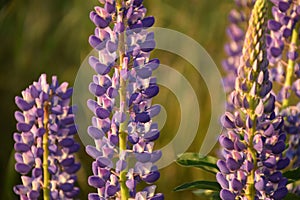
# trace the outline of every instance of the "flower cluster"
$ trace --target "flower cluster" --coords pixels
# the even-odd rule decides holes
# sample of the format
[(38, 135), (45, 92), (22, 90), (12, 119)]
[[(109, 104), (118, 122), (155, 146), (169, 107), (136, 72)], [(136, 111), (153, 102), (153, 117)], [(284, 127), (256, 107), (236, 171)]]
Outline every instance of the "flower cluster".
[(244, 43), (240, 65), (238, 69), (238, 75), (235, 82), (235, 89), (231, 94), (231, 98), (236, 110), (232, 113), (227, 112), (222, 118), (222, 124), (227, 131), (221, 135), (219, 140), (223, 150), (223, 159), (219, 160), (217, 164), (220, 170), (216, 177), (222, 188), (220, 193), (220, 197), (225, 200), (232, 200), (237, 197), (245, 199), (282, 199), (287, 193), (287, 179), (283, 177), (280, 171), (289, 165), (289, 159), (284, 157), (282, 153), (285, 149), (285, 141), (286, 137), (285, 133), (282, 129), (283, 122), (282, 117), (277, 115), (274, 111), (275, 105), (275, 96), (270, 93), (272, 89), (272, 84), (269, 79), (268, 64), (265, 40), (265, 31), (267, 4), (267, 0), (257, 0), (254, 6), (249, 23)]
[[(159, 89), (151, 72), (159, 66), (159, 59), (149, 59), (150, 53), (155, 47), (154, 34), (145, 30), (154, 24), (154, 17), (146, 17), (146, 11), (142, 0), (117, 1), (113, 0), (99, 0), (103, 7), (97, 6), (90, 14), (90, 18), (96, 26), (94, 35), (90, 36), (89, 41), (90, 45), (97, 51), (97, 55), (89, 57), (89, 63), (96, 73), (89, 87), (90, 92), (96, 97), (87, 101), (88, 106), (95, 115), (92, 120), (92, 125), (88, 129), (88, 134), (95, 140), (95, 146), (88, 145), (86, 149), (87, 153), (96, 160), (92, 163), (93, 175), (88, 178), (88, 184), (97, 189), (97, 193), (89, 193), (89, 199), (107, 199), (111, 198), (124, 199), (132, 198), (139, 199), (164, 199), (162, 194), (155, 194), (156, 185), (151, 185), (160, 177), (157, 167), (154, 163), (161, 157), (161, 152), (153, 149), (155, 140), (159, 137), (158, 125), (152, 122), (152, 118), (160, 112), (160, 106), (151, 104), (152, 98), (158, 94)], [(141, 181), (151, 184), (142, 191), (136, 192), (136, 185)]]
[(291, 160), (292, 166), (293, 168), (297, 168), (300, 167), (300, 147), (299, 149), (300, 141), (300, 105), (298, 102), (297, 106), (290, 106), (282, 111), (282, 116), (285, 117), (284, 126), (284, 128), (283, 126), (285, 132), (290, 135), (289, 143), (288, 148), (286, 153), (287, 157)]
[(72, 93), (72, 88), (68, 88), (68, 84), (65, 82), (59, 85), (56, 77), (52, 76), (52, 84), (47, 84), (46, 75), (42, 74), (39, 79), (39, 81), (34, 83), (22, 92), (22, 97), (16, 96), (15, 101), (21, 111), (15, 111), (15, 117), (18, 122), (17, 127), (18, 132), (14, 134), (15, 145), (14, 146), (16, 152), (15, 155), (16, 162), (15, 167), (16, 171), (22, 174), (22, 185), (18, 185), (14, 187), (15, 193), (19, 195), (21, 199), (38, 199), (41, 195), (41, 189), (43, 189), (44, 199), (50, 199), (46, 197), (53, 199), (73, 199), (79, 194), (79, 188), (74, 185), (77, 178), (75, 174), (80, 168), (80, 164), (75, 162), (74, 153), (79, 150), (79, 144), (75, 142), (73, 137), (77, 132), (74, 123), (74, 115), (72, 112), (72, 107), (69, 106)]
[(222, 61), (223, 68), (226, 72), (226, 76), (223, 81), (226, 92), (230, 93), (230, 92), (234, 90), (235, 80), (240, 62), (240, 57), (242, 54), (243, 43), (248, 20), (250, 15), (250, 11), (253, 6), (255, 1), (250, 2), (242, 0), (235, 0), (236, 4), (238, 7), (238, 9), (232, 9), (229, 14), (228, 19), (230, 23), (226, 30), (227, 35), (230, 41), (225, 45), (225, 51), (227, 55), (226, 59)]
[[(272, 67), (271, 72), (271, 77), (274, 82), (278, 82), (282, 86), (280, 91), (277, 95), (277, 101), (284, 104), (283, 106), (286, 107), (287, 105), (287, 100), (290, 96), (291, 89), (295, 91), (295, 94), (299, 96), (299, 81), (300, 73), (298, 64), (296, 62), (298, 55), (297, 51), (298, 47), (298, 37), (299, 27), (298, 22), (300, 18), (299, 6), (298, 3), (291, 1), (273, 0), (274, 5), (272, 8), (273, 19), (269, 20), (268, 27), (270, 31), (270, 35), (267, 36), (266, 40), (268, 48), (268, 58)], [(297, 79), (295, 82), (291, 81), (295, 78)], [(286, 55), (283, 53), (286, 52)]]
[(272, 80), (279, 85), (280, 89), (277, 95), (276, 99), (279, 105), (277, 109), (281, 112), (285, 119), (284, 129), (289, 136), (289, 144), (287, 154), (291, 161), (291, 167), (294, 168), (299, 167), (299, 154), (300, 150), (299, 145), (300, 131), (298, 128), (298, 106), (292, 105), (290, 100), (293, 96), (299, 99), (300, 95), (300, 73), (299, 64), (297, 63), (298, 55), (297, 51), (299, 44), (299, 23), (300, 15), (298, 2), (288, 1), (277, 1), (272, 1), (274, 5), (272, 9), (273, 20), (269, 20), (268, 27), (270, 30), (270, 34), (267, 39), (269, 58), (272, 66), (271, 75)]

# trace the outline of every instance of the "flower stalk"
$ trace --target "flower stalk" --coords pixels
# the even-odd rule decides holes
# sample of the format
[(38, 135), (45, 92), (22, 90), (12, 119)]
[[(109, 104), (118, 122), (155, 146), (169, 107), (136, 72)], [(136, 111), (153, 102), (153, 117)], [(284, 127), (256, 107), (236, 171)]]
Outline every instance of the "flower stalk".
[(43, 176), (44, 180), (43, 181), (43, 196), (44, 200), (49, 200), (50, 198), (49, 184), (50, 180), (50, 175), (48, 170), (49, 164), (48, 166), (49, 149), (48, 145), (49, 135), (49, 103), (47, 102), (46, 101), (43, 110), (44, 108), (44, 119), (43, 121), (45, 132), (43, 136)]
[[(286, 92), (290, 93), (291, 92), (291, 88), (293, 83), (293, 79), (295, 71), (294, 72), (295, 64), (295, 59), (290, 59), (289, 57), (287, 67), (285, 80), (284, 85), (285, 88), (288, 88), (288, 91)], [(290, 52), (295, 52), (297, 48), (298, 44), (299, 36), (299, 25), (297, 22), (297, 25), (295, 25), (292, 31), (291, 41), (290, 46)], [(289, 99), (287, 95), (285, 95), (283, 100), (282, 103), (282, 109), (283, 109), (289, 106), (289, 102), (290, 98)]]
[(247, 180), (247, 184), (246, 188), (245, 195), (247, 198), (248, 199), (254, 199), (256, 194), (255, 189), (255, 172), (257, 169), (257, 163), (256, 152), (254, 147), (253, 140), (255, 135), (256, 125), (257, 116), (252, 112), (255, 108), (250, 109), (252, 110), (250, 114), (249, 115), (252, 122), (254, 122), (253, 126), (250, 129), (250, 137), (249, 142), (250, 140), (249, 147), (249, 152), (252, 158), (253, 165), (253, 169), (248, 176)]
[[(126, 126), (128, 122), (126, 119), (124, 122), (120, 124), (119, 135), (120, 146), (119, 146), (121, 154), (127, 150), (127, 134), (126, 132), (127, 126)], [(129, 191), (126, 185), (126, 180), (127, 180), (126, 176), (127, 172), (127, 166), (125, 169), (120, 172), (120, 178), (121, 196), (121, 200), (127, 200), (129, 197)], [(126, 89), (127, 87), (126, 82), (127, 81), (122, 78), (120, 80), (120, 87), (119, 91), (120, 95), (120, 105), (124, 105), (122, 106), (120, 106), (120, 111), (121, 113), (125, 113), (124, 107), (126, 107)]]
[[(126, 152), (127, 148), (127, 132), (126, 134), (127, 124), (128, 122), (125, 118), (124, 122), (120, 123), (119, 134), (119, 145), (120, 153)], [(126, 185), (126, 181), (127, 167), (121, 171), (119, 176), (121, 200), (128, 200), (129, 196), (129, 191)], [(119, 112), (122, 113), (126, 113), (125, 109), (127, 105), (126, 104), (126, 89), (127, 87), (126, 80), (120, 76), (120, 86), (119, 90), (120, 100), (120, 108)], [(119, 49), (119, 59), (120, 65), (118, 69), (118, 73), (121, 74), (121, 71), (124, 70), (124, 66), (123, 62), (125, 51), (125, 36), (124, 32), (123, 32), (119, 34), (118, 51)], [(117, 12), (117, 22), (119, 22), (123, 23), (124, 20), (122, 10), (122, 0), (117, 0), (116, 4)]]

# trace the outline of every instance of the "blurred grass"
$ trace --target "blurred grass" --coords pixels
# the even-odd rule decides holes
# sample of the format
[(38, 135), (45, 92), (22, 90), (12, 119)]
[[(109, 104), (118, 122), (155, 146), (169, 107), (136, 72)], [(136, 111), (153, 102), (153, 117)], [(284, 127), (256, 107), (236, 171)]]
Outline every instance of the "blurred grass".
[[(47, 1), (29, 0), (0, 0), (0, 59), (1, 63), (0, 72), (0, 92), (1, 96), (0, 103), (1, 118), (0, 122), (1, 132), (0, 171), (2, 180), (7, 180), (0, 182), (1, 194), (0, 199), (16, 199), (12, 191), (12, 186), (21, 180), (12, 168), (14, 159), (10, 157), (13, 147), (12, 135), (15, 130), (15, 121), (12, 113), (17, 109), (14, 103), (14, 96), (19, 95), (22, 90), (38, 78), (39, 74), (46, 72), (48, 76), (57, 74), (60, 81), (69, 81), (72, 86), (75, 79), (76, 73), (82, 61), (91, 49), (87, 41), (88, 36), (93, 32), (94, 25), (89, 21), (88, 15), (93, 6), (98, 4), (96, 0), (90, 1), (70, 0), (66, 1), (56, 0)], [(145, 5), (148, 9), (148, 14), (156, 17), (156, 26), (177, 30), (191, 37), (200, 43), (208, 52), (218, 66), (224, 56), (223, 45), (226, 39), (225, 30), (227, 23), (227, 13), (233, 5), (232, 1), (211, 0), (207, 1), (199, 0), (145, 0)], [(191, 84), (197, 93), (197, 97), (204, 103), (198, 106), (201, 112), (200, 123), (191, 119), (191, 123), (199, 123), (199, 129), (197, 137), (189, 149), (189, 151), (197, 152), (207, 129), (210, 113), (208, 109), (210, 104), (208, 92), (204, 82), (185, 60), (169, 53), (161, 51), (155, 51), (151, 57), (159, 57), (162, 63), (172, 67), (188, 77)], [(171, 192), (175, 187), (182, 183), (199, 179), (208, 179), (212, 177), (198, 170), (189, 168), (183, 168), (174, 163), (161, 171), (161, 177), (157, 184), (159, 191), (165, 193), (166, 199), (199, 199), (190, 192)], [(172, 118), (168, 118), (167, 123), (161, 132), (161, 138), (157, 145), (159, 147), (168, 142), (176, 132), (178, 126), (174, 126), (180, 119), (175, 98), (167, 89), (162, 88), (158, 98), (153, 102), (166, 105), (165, 109)], [(86, 183), (86, 177), (91, 174), (90, 167), (91, 159), (85, 154), (83, 146), (78, 156), (83, 166), (79, 174), (79, 183), (82, 188), (80, 199), (85, 199), (88, 192), (92, 190)]]

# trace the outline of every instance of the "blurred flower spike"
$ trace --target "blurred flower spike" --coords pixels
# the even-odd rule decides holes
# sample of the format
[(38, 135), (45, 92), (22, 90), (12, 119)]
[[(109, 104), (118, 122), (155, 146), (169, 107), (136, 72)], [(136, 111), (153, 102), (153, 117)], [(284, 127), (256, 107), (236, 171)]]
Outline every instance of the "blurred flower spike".
[(77, 132), (74, 120), (73, 107), (69, 106), (72, 93), (72, 88), (68, 88), (68, 83), (59, 84), (56, 76), (52, 76), (52, 84), (47, 84), (46, 75), (42, 74), (37, 82), (35, 82), (22, 92), (22, 97), (16, 96), (15, 101), (20, 110), (15, 112), (15, 117), (17, 121), (17, 131), (13, 136), (15, 142), (14, 146), (16, 163), (15, 170), (21, 174), (22, 184), (14, 187), (15, 193), (20, 196), (20, 199), (39, 199), (41, 196), (44, 199), (74, 199), (79, 193), (79, 188), (75, 186), (77, 178), (75, 173), (79, 170), (80, 164), (76, 163), (74, 154), (79, 150), (79, 144), (74, 140), (74, 136)]

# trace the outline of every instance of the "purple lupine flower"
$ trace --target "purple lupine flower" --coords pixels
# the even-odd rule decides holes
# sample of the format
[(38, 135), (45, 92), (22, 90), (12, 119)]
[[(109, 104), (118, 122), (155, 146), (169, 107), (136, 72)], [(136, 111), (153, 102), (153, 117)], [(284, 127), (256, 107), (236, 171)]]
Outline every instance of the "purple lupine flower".
[[(14, 187), (15, 193), (19, 195), (21, 199), (38, 199), (41, 194), (41, 189), (46, 189), (52, 199), (73, 199), (79, 194), (79, 188), (75, 187), (76, 177), (75, 173), (80, 168), (80, 164), (75, 162), (74, 153), (79, 150), (79, 145), (73, 138), (77, 131), (74, 122), (74, 115), (72, 112), (73, 107), (69, 106), (72, 93), (72, 88), (68, 88), (68, 83), (65, 82), (59, 85), (56, 76), (52, 76), (52, 84), (47, 84), (46, 75), (42, 74), (37, 82), (35, 82), (22, 92), (22, 97), (16, 96), (15, 101), (20, 110), (15, 112), (15, 117), (17, 121), (17, 128), (18, 132), (14, 133), (14, 137), (15, 143), (14, 148), (16, 151), (15, 156), (16, 162), (15, 167), (16, 171), (22, 174), (22, 185), (18, 185)], [(50, 177), (43, 177), (46, 173)], [(47, 169), (42, 165), (47, 164)], [(49, 181), (46, 184), (45, 180)]]
[(216, 177), (222, 188), (219, 196), (224, 200), (232, 200), (237, 198), (244, 199), (282, 199), (288, 192), (286, 187), (287, 179), (283, 177), (280, 171), (286, 167), (289, 163), (289, 159), (284, 157), (282, 153), (285, 149), (285, 141), (286, 137), (285, 133), (282, 129), (283, 122), (282, 117), (275, 114), (274, 109), (275, 98), (270, 92), (272, 89), (272, 84), (269, 79), (267, 54), (265, 50), (265, 29), (267, 6), (267, 0), (257, 0), (254, 6), (251, 16), (248, 29), (246, 34), (240, 66), (238, 70), (238, 77), (236, 78), (235, 89), (231, 94), (232, 101), (235, 108), (234, 113), (226, 112), (222, 119), (222, 123), (226, 131), (220, 136), (219, 140), (220, 144), (223, 148), (223, 158), (216, 162), (220, 170)]
[[(300, 131), (298, 127), (299, 105), (294, 105), (291, 100), (294, 96), (299, 102), (300, 75), (299, 71), (298, 54), (297, 50), (299, 47), (299, 21), (300, 17), (299, 2), (293, 1), (272, 0), (273, 5), (272, 10), (273, 19), (268, 21), (268, 29), (270, 30), (270, 34), (266, 40), (268, 48), (268, 56), (272, 68), (270, 70), (270, 77), (273, 82), (279, 89), (273, 92), (276, 96), (276, 108), (278, 111), (284, 118), (284, 123), (283, 130), (289, 135), (288, 148), (285, 153), (291, 162), (287, 169), (296, 168), (300, 166), (299, 156), (300, 149), (299, 147)], [(289, 185), (289, 191), (296, 194), (299, 188)]]
[(256, 1), (251, 2), (243, 0), (236, 0), (235, 2), (239, 9), (232, 9), (229, 14), (228, 19), (230, 23), (226, 30), (227, 35), (230, 41), (225, 45), (225, 50), (227, 57), (226, 59), (222, 61), (222, 66), (226, 73), (225, 77), (223, 81), (226, 92), (229, 93), (234, 90), (235, 84), (235, 79), (237, 75), (237, 70), (239, 66), (240, 61), (240, 57), (242, 54), (243, 43), (245, 35), (245, 32), (250, 15), (250, 11)]
[(286, 108), (282, 111), (282, 115), (285, 117), (284, 126), (284, 130), (288, 135), (289, 133), (289, 145), (286, 153), (287, 157), (291, 160), (293, 169), (294, 168), (296, 168), (300, 167), (300, 147), (299, 149), (300, 141), (300, 103), (298, 103), (297, 106), (290, 106)]
[[(91, 12), (90, 17), (96, 26), (95, 35), (90, 36), (89, 42), (98, 54), (89, 58), (89, 63), (96, 73), (89, 87), (91, 93), (95, 96), (95, 100), (90, 99), (87, 103), (89, 107), (95, 115), (92, 120), (92, 125), (88, 129), (88, 134), (95, 140), (95, 146), (86, 146), (87, 153), (96, 160), (92, 163), (93, 175), (88, 178), (88, 184), (97, 189), (97, 193), (92, 193), (87, 197), (92, 200), (97, 199), (119, 198), (152, 199), (164, 199), (163, 195), (154, 193), (155, 187), (153, 183), (159, 178), (160, 174), (155, 163), (161, 156), (161, 152), (154, 150), (154, 142), (159, 136), (158, 125), (151, 119), (160, 112), (160, 106), (151, 104), (152, 98), (158, 94), (159, 89), (151, 72), (159, 66), (159, 59), (149, 59), (150, 53), (155, 47), (154, 34), (145, 30), (154, 24), (154, 16), (146, 17), (146, 8), (144, 8), (142, 0), (121, 1), (109, 0), (101, 0), (102, 7), (95, 7), (95, 11)], [(150, 185), (140, 192), (136, 192), (136, 185), (142, 181)]]
[(298, 127), (298, 120), (299, 106), (295, 106), (290, 101), (293, 94), (299, 101), (300, 95), (300, 78), (297, 49), (299, 48), (299, 21), (300, 17), (299, 2), (288, 1), (272, 0), (274, 5), (272, 9), (273, 19), (269, 20), (268, 25), (271, 34), (267, 37), (268, 51), (268, 56), (272, 66), (271, 73), (271, 78), (275, 84), (279, 85), (279, 92), (275, 91), (277, 104), (277, 108), (285, 118), (284, 129), (289, 136), (289, 146), (287, 151), (287, 155), (291, 161), (291, 167), (297, 167), (300, 165), (298, 156), (300, 151), (299, 145), (298, 144), (300, 136), (300, 130)]
[(299, 196), (300, 194), (300, 185), (297, 185), (290, 190), (290, 191), (295, 194)]
[[(276, 0), (272, 0), (273, 4), (272, 11), (273, 19), (268, 21), (268, 28), (270, 31), (270, 35), (267, 36), (266, 40), (268, 48), (268, 59), (272, 67), (271, 72), (271, 79), (276, 82), (277, 82), (282, 86), (279, 93), (277, 95), (276, 100), (280, 103), (289, 98), (292, 89), (298, 96), (299, 86), (299, 67), (296, 61), (298, 57), (297, 49), (298, 47), (297, 43), (298, 38), (298, 34), (292, 32), (299, 32), (299, 28), (297, 25), (300, 18), (300, 13), (299, 6), (297, 2), (290, 1)], [(293, 76), (294, 83), (286, 83), (288, 82), (292, 82), (291, 80), (287, 80), (286, 76), (287, 77)], [(293, 68), (291, 76), (288, 74), (288, 70), (284, 68)]]

